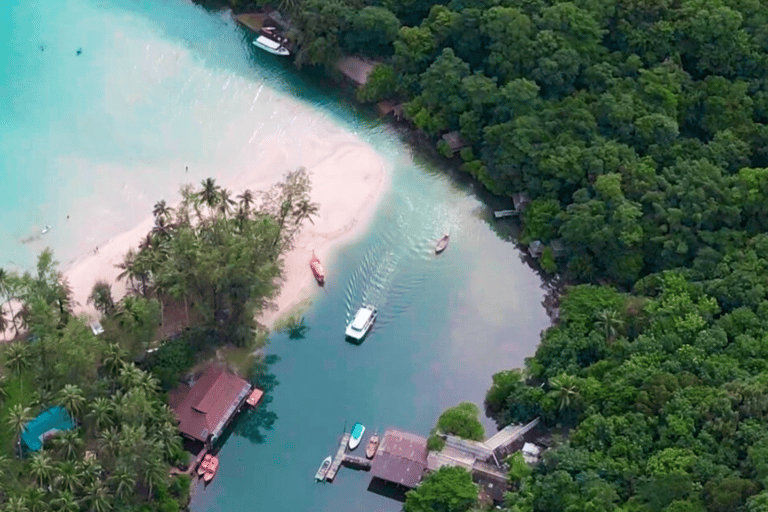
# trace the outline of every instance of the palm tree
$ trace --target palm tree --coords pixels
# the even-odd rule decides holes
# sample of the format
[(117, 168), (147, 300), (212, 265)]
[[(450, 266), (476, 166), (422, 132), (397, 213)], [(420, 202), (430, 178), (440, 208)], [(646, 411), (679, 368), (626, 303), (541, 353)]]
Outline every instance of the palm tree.
[(247, 215), (250, 211), (250, 207), (254, 202), (254, 196), (252, 190), (246, 189), (236, 198), (240, 200), (239, 203), (242, 208)]
[(173, 208), (167, 206), (165, 200), (159, 200), (154, 206), (153, 211), (153, 215), (157, 218), (164, 218), (167, 220), (171, 213), (174, 211)]
[(597, 319), (595, 322), (595, 327), (605, 333), (606, 341), (609, 345), (615, 338), (623, 326), (623, 321), (616, 310), (610, 309), (604, 309), (596, 314)]
[(10, 322), (6, 316), (4, 305), (0, 301), (0, 329), (3, 333), (4, 340), (7, 340), (6, 332), (5, 332), (8, 328)]
[(237, 203), (231, 198), (231, 193), (229, 190), (222, 188), (219, 192), (219, 210), (223, 217), (227, 218), (232, 211), (232, 207)]
[(16, 342), (9, 345), (6, 350), (6, 364), (13, 373), (18, 376), (30, 365), (30, 351), (26, 342)]
[(126, 364), (120, 371), (120, 381), (124, 390), (129, 390), (135, 387), (140, 387), (144, 372), (133, 364)]
[(15, 315), (13, 311), (11, 302), (14, 298), (17, 287), (18, 286), (11, 274), (4, 269), (0, 267), (0, 309), (3, 302), (8, 301), (8, 304), (13, 325), (15, 329)]
[(4, 375), (0, 374), (0, 404), (2, 404), (8, 396), (6, 387), (7, 385), (7, 379)]
[(32, 412), (29, 407), (25, 407), (20, 404), (14, 404), (8, 411), (6, 420), (9, 426), (19, 435), (26, 429), (26, 425), (33, 419)]
[(82, 389), (76, 385), (72, 384), (66, 384), (59, 394), (59, 398), (60, 402), (67, 410), (73, 418), (78, 419), (85, 404), (85, 398)]
[(70, 430), (59, 433), (54, 439), (54, 444), (63, 458), (70, 460), (73, 460), (79, 457), (79, 452), (83, 445), (83, 441), (79, 434), (78, 430)]
[(89, 457), (89, 452), (87, 452), (86, 457), (80, 465), (79, 470), (82, 477), (83, 485), (88, 486), (92, 485), (95, 483), (100, 483), (99, 480), (102, 474), (103, 470), (97, 459), (93, 456)]
[(46, 493), (41, 487), (29, 487), (25, 494), (27, 505), (29, 512), (45, 512), (51, 509), (46, 497)]
[(54, 499), (52, 503), (56, 505), (56, 507), (59, 512), (79, 512), (79, 506), (73, 492), (66, 490), (59, 492), (59, 493), (56, 499)]
[(576, 377), (564, 373), (550, 379), (550, 386), (552, 394), (557, 402), (559, 411), (570, 409), (577, 405), (580, 400), (578, 381)]
[(105, 316), (109, 316), (114, 311), (115, 305), (113, 300), (109, 283), (103, 280), (98, 280), (93, 286), (91, 294), (87, 299), (87, 303), (91, 304)]
[(102, 363), (110, 376), (117, 376), (125, 363), (125, 353), (119, 345), (113, 343), (106, 348), (103, 355)]
[(295, 221), (296, 225), (300, 225), (305, 219), (310, 221), (313, 225), (314, 223), (311, 217), (317, 215), (319, 208), (319, 204), (310, 202), (308, 198), (302, 198), (296, 205), (293, 213), (295, 217)]
[(136, 484), (135, 478), (126, 466), (119, 466), (108, 480), (114, 491), (116, 496), (121, 499), (124, 499), (132, 494)]
[(142, 468), (141, 476), (148, 488), (150, 499), (153, 495), (153, 489), (165, 482), (165, 478), (167, 474), (167, 469), (161, 460), (154, 451), (150, 451), (146, 461)]
[(58, 465), (58, 474), (56, 478), (56, 483), (62, 487), (65, 492), (69, 492), (73, 494), (80, 488), (81, 482), (80, 473), (75, 462), (70, 460), (61, 462)]
[(91, 418), (96, 429), (100, 431), (112, 425), (112, 405), (109, 400), (103, 397), (99, 397), (91, 403), (89, 417)]
[(53, 477), (54, 467), (51, 457), (44, 451), (39, 451), (32, 455), (30, 462), (30, 472), (40, 486), (48, 485)]
[(15, 496), (9, 497), (3, 508), (3, 512), (30, 512), (27, 503), (26, 497), (22, 495)]
[(103, 456), (110, 458), (117, 458), (121, 444), (121, 437), (120, 432), (117, 428), (113, 426), (101, 432), (99, 439), (99, 442)]
[(213, 178), (208, 178), (200, 183), (202, 187), (199, 193), (201, 199), (208, 207), (212, 211), (217, 205), (220, 198), (219, 191), (219, 187)]
[(86, 495), (82, 502), (86, 505), (88, 510), (92, 512), (109, 512), (112, 508), (112, 497), (108, 489), (104, 485), (99, 482), (96, 482), (86, 489)]
[(136, 275), (135, 270), (135, 261), (137, 255), (133, 248), (130, 248), (123, 258), (122, 262), (115, 265), (115, 266), (123, 271), (117, 275), (117, 280), (119, 281), (127, 277), (131, 285), (133, 285)]

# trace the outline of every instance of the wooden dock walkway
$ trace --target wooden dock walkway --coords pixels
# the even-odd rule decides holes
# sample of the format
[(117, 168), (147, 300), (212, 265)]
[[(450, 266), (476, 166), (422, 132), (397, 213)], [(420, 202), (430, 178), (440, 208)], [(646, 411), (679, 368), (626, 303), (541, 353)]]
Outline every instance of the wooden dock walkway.
[(326, 481), (332, 482), (335, 478), (339, 468), (344, 460), (346, 455), (347, 444), (349, 440), (351, 433), (345, 432), (341, 439), (337, 452), (332, 462), (331, 466), (326, 474)]
[(371, 469), (371, 460), (364, 457), (353, 456), (351, 455), (346, 455), (343, 460), (343, 464), (347, 466), (353, 467), (358, 469), (362, 469), (367, 471)]

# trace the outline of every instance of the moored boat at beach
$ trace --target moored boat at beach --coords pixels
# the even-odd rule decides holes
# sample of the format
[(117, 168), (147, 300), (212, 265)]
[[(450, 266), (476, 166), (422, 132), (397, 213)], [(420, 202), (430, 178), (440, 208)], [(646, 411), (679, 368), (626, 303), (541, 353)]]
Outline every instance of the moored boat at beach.
[(346, 336), (358, 341), (364, 337), (370, 329), (377, 316), (377, 310), (371, 306), (362, 306), (357, 312), (352, 322), (348, 326), (345, 332)]
[(379, 438), (378, 433), (374, 433), (370, 438), (366, 446), (366, 457), (370, 459), (374, 457), (379, 445)]
[(320, 286), (324, 285), (325, 279), (325, 272), (324, 268), (318, 259), (313, 252), (312, 258), (310, 261), (310, 267), (314, 276)]
[(324, 480), (327, 473), (332, 463), (332, 459), (330, 455), (324, 459), (315, 476), (315, 480), (320, 481)]
[(360, 423), (356, 422), (352, 429), (350, 438), (348, 444), (349, 450), (354, 450), (360, 443), (362, 438), (365, 431), (365, 427)]
[(438, 254), (442, 253), (446, 248), (448, 244), (449, 240), (449, 234), (446, 233), (437, 243), (435, 247), (435, 253)]

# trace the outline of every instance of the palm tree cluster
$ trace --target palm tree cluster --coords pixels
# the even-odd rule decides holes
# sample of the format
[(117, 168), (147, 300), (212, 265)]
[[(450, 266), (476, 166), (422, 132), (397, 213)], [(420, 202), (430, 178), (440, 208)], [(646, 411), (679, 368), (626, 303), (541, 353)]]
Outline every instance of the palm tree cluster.
[[(213, 178), (204, 179), (197, 190), (189, 185), (181, 188), (182, 202), (174, 209), (161, 200), (153, 208), (155, 224), (137, 249), (129, 251), (118, 266), (122, 271), (117, 279), (126, 279), (137, 295), (159, 301), (161, 314), (168, 301), (183, 302), (189, 324), (189, 305), (193, 303), (203, 328), (215, 334), (216, 338), (242, 345), (250, 341), (254, 327), (253, 314), (264, 307), (277, 290), (277, 279), (281, 274), (281, 254), (291, 246), (304, 221), (317, 214), (318, 206), (310, 201), (310, 181), (308, 172), (303, 168), (286, 174), (285, 179), (266, 192), (258, 194), (246, 189), (234, 199), (232, 192), (219, 186)], [(97, 284), (91, 297), (95, 305), (103, 312), (112, 311), (118, 315), (125, 305), (112, 306), (108, 287)]]
[[(18, 277), (8, 273), (2, 277), (18, 283), (13, 296), (19, 298), (24, 315), (24, 328), (30, 333), (26, 338), (0, 346), (0, 485), (0, 510), (26, 512), (132, 510), (147, 504), (163, 503), (163, 510), (179, 510), (185, 503), (187, 486), (175, 483), (169, 476), (169, 467), (183, 461), (185, 456), (173, 414), (164, 402), (156, 378), (129, 362), (126, 351), (106, 338), (95, 336), (84, 321), (69, 314), (69, 290), (62, 283), (51, 253), (47, 251), (40, 256), (37, 274)], [(34, 454), (22, 449), (21, 435), (33, 417), (55, 405), (63, 406), (75, 421), (77, 428), (59, 433)], [(171, 493), (170, 487), (184, 491)]]
[[(124, 360), (124, 352), (117, 346), (104, 346), (101, 368), (102, 378), (88, 386), (65, 384), (52, 397), (52, 402), (26, 405), (18, 403), (10, 407), (5, 416), (5, 423), (18, 437), (37, 413), (55, 404), (64, 406), (79, 427), (58, 434), (38, 452), (16, 462), (20, 466), (16, 478), (0, 482), (5, 510), (45, 512), (58, 510), (107, 512), (115, 509), (130, 508), (142, 502), (153, 502), (159, 492), (166, 497), (169, 483), (169, 467), (184, 459), (174, 415), (161, 399), (156, 378)], [(33, 364), (32, 352), (13, 349), (23, 344), (16, 342), (6, 349), (6, 368), (15, 374)]]

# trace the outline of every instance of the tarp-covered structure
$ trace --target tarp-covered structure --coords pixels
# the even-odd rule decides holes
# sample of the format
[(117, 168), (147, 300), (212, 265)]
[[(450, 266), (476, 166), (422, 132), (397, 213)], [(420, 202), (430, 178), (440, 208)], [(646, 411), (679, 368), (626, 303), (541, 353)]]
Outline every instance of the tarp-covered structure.
[(27, 424), (21, 434), (21, 440), (23, 447), (26, 451), (36, 452), (42, 448), (44, 441), (58, 432), (68, 430), (75, 428), (75, 424), (66, 409), (60, 406), (54, 406), (43, 412)]

